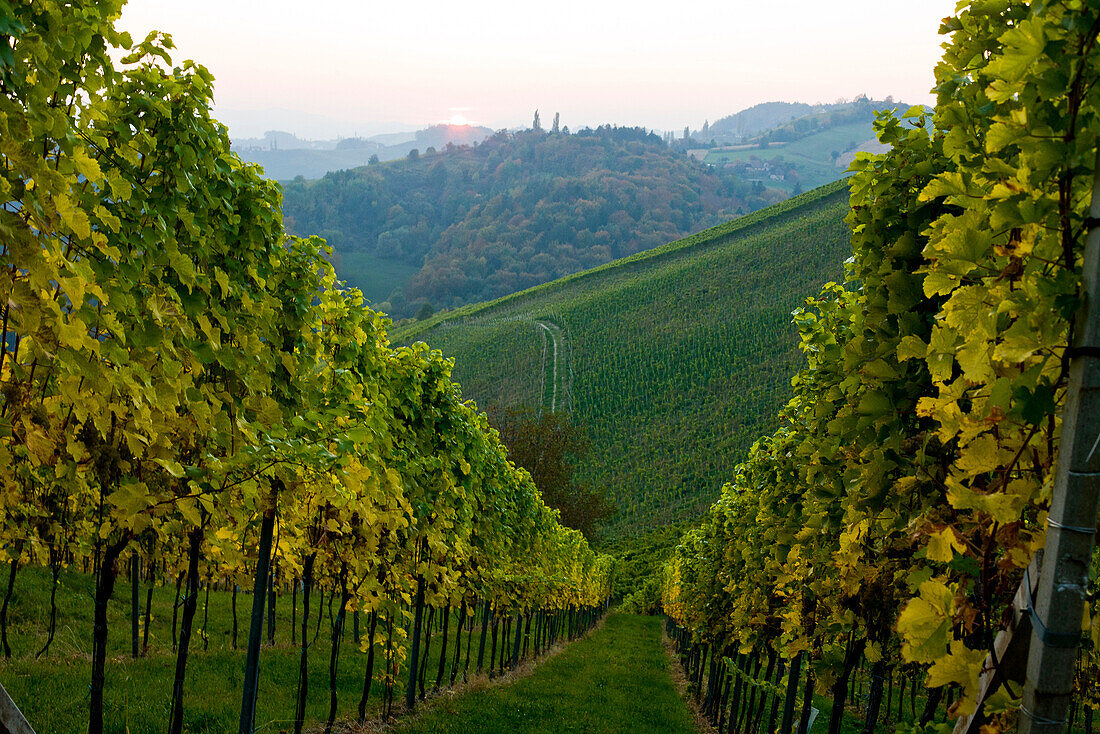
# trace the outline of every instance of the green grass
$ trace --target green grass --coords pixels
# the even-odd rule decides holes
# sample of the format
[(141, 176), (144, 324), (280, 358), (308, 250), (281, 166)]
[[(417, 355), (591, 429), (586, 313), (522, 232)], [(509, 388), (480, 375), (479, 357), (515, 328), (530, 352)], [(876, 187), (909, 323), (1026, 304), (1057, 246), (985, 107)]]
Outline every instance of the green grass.
[[(858, 122), (834, 127), (786, 144), (773, 144), (765, 149), (754, 148), (730, 151), (714, 151), (707, 155), (706, 162), (717, 165), (737, 161), (749, 161), (753, 156), (763, 161), (771, 161), (781, 158), (798, 170), (801, 184), (806, 189), (826, 184), (845, 175), (845, 167), (834, 165), (831, 154), (834, 150), (842, 155), (853, 143), (857, 146), (875, 137), (872, 125), (868, 122)], [(779, 182), (768, 180), (766, 185), (777, 186), (789, 190), (794, 186), (792, 181)]]
[(574, 732), (592, 734), (619, 732), (651, 732), (692, 734), (696, 731), (686, 705), (673, 687), (668, 657), (661, 643), (661, 618), (614, 613), (597, 632), (540, 665), (533, 673), (512, 683), (441, 701), (433, 710), (394, 730), (398, 732), (473, 733)]
[(620, 535), (695, 517), (711, 504), (754, 439), (773, 430), (777, 411), (789, 394), (789, 381), (801, 362), (790, 313), (826, 281), (841, 278), (843, 259), (850, 254), (849, 235), (843, 219), (848, 209), (846, 184), (841, 181), (673, 243), (484, 304), (464, 307), (394, 331), (397, 344), (422, 340), (456, 359), (454, 377), (479, 405), (538, 408), (544, 352), (533, 322), (551, 319), (567, 334), (572, 366), (571, 392), (574, 422), (587, 433), (591, 450), (578, 464), (578, 479), (609, 490), (619, 509), (609, 532)]
[(418, 269), (414, 266), (391, 260), (383, 259), (362, 251), (337, 251), (335, 258), (337, 276), (353, 287), (360, 289), (367, 300), (376, 305), (386, 300), (395, 288), (405, 285), (408, 280)]
[[(33, 655), (43, 644), (47, 630), (50, 577), (43, 568), (20, 569), (9, 617), (12, 659), (0, 661), (0, 680), (37, 732), (54, 734), (86, 731), (90, 672), (93, 578), (80, 572), (62, 572), (58, 593), (58, 631), (49, 653), (36, 661)], [(149, 651), (137, 660), (130, 658), (128, 579), (120, 578), (110, 605), (105, 697), (105, 733), (118, 734), (165, 731), (175, 664), (171, 630), (174, 584), (155, 589)], [(201, 635), (204, 596), (201, 591), (185, 684), (184, 730), (192, 733), (219, 734), (237, 730), (242, 692), (245, 651), (231, 649), (231, 593), (216, 591), (210, 593), (209, 650), (204, 653)], [(257, 731), (276, 733), (292, 727), (300, 649), (290, 641), (291, 597), (289, 590), (277, 600), (276, 645), (261, 649)], [(328, 672), (331, 632), (327, 611), (329, 594), (325, 592), (325, 612), (316, 641), (310, 647), (307, 722), (323, 721), (328, 711)], [(363, 683), (366, 655), (359, 651), (352, 636), (352, 619), (349, 613), (337, 682), (339, 718), (354, 718)], [(238, 595), (239, 644), (246, 645), (252, 594)], [(427, 684), (433, 684), (440, 647), (438, 630), (433, 638)], [(379, 713), (382, 688), (374, 681), (367, 714)], [(310, 636), (315, 629), (317, 592), (311, 598)], [(475, 667), (480, 626), (475, 627), (473, 649)], [(403, 700), (402, 684), (394, 692), (397, 708)], [(381, 655), (376, 657), (376, 673), (385, 664)], [(300, 626), (302, 598), (298, 594), (298, 622)], [(361, 631), (366, 634), (367, 617), (361, 618)], [(144, 614), (145, 588), (143, 583), (140, 597)], [(453, 636), (456, 616), (452, 613), (451, 628)]]

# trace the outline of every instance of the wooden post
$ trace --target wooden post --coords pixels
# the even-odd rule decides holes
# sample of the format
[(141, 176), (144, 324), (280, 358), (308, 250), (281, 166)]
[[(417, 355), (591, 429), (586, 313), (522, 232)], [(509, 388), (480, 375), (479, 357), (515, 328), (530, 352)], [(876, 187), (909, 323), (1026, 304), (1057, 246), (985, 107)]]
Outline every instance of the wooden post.
[(258, 686), (259, 658), (264, 617), (265, 599), (272, 554), (272, 539), (275, 520), (274, 497), (271, 506), (262, 516), (260, 541), (253, 595), (253, 606), (251, 616), (243, 686), (241, 716), (239, 722), (238, 734), (253, 734)]
[(1019, 716), (1020, 734), (1045, 734), (1065, 731), (1077, 655), (1100, 497), (1100, 154), (1098, 150), (1085, 248), (1080, 309), (1075, 319), (1070, 356), (1068, 391), (1063, 416), (1061, 440), (1042, 566), (1035, 601), (1026, 681)]
[(782, 722), (780, 728), (780, 734), (791, 734), (794, 721), (794, 710), (796, 705), (803, 653), (799, 652), (791, 662), (787, 688), (784, 703)]
[(139, 601), (140, 569), (138, 555), (136, 549), (130, 560), (131, 602), (131, 656), (136, 659), (140, 653), (139, 640), (140, 642), (139, 629), (140, 608)]
[[(983, 708), (986, 699), (1000, 688), (1005, 681), (1023, 683), (1031, 632), (1030, 601), (1033, 597), (1043, 553), (1040, 549), (1032, 559), (1014, 598), (1007, 626), (998, 633), (994, 641), (992, 652), (985, 660), (979, 679), (979, 690), (974, 715), (960, 716), (953, 730), (954, 734), (978, 734), (985, 721)], [(898, 719), (900, 720), (902, 691), (899, 691)], [(906, 680), (902, 677), (902, 690)]]
[(415, 601), (415, 614), (409, 661), (409, 673), (408, 682), (405, 693), (406, 697), (406, 709), (411, 712), (415, 710), (417, 678), (418, 673), (420, 638), (422, 626), (425, 591), (425, 582), (422, 575), (417, 576), (417, 591)]

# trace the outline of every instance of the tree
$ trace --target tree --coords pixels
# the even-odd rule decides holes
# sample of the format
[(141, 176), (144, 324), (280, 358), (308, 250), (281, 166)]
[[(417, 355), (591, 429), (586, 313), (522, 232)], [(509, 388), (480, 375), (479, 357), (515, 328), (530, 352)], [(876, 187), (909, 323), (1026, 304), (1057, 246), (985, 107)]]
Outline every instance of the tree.
[(556, 134), (560, 132), (560, 113), (556, 111), (553, 121), (552, 125), (551, 132)]
[(689, 140), (691, 136), (690, 134), (690, 130), (688, 126), (685, 126), (684, 130), (683, 131), (683, 140), (687, 141), (688, 140)]
[(588, 538), (614, 513), (614, 507), (602, 489), (580, 484), (574, 477), (576, 463), (587, 449), (587, 440), (581, 428), (573, 423), (568, 413), (548, 411), (536, 416), (531, 410), (511, 409), (492, 420), (500, 432), (503, 443), (508, 447), (510, 459), (530, 473), (546, 504), (561, 512), (561, 524), (579, 530)]
[(540, 112), (536, 109), (533, 120), (532, 129), (535, 131), (542, 131), (541, 123), (539, 113)]
[(422, 321), (432, 316), (434, 312), (432, 305), (428, 302), (424, 302), (417, 311), (416, 318), (418, 321)]

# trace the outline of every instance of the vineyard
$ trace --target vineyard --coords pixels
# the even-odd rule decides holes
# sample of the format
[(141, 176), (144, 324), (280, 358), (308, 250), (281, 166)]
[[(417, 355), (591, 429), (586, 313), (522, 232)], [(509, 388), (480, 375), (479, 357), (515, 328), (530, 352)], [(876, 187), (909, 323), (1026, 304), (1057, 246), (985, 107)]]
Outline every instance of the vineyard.
[[(702, 719), (725, 732), (1093, 732), (1100, 688), (1100, 296), (1100, 0), (974, 0), (943, 21), (944, 57), (935, 70), (937, 107), (878, 113), (874, 128), (887, 153), (856, 156), (851, 177), (670, 244), (479, 305), (463, 306), (390, 332), (391, 323), (336, 277), (326, 243), (284, 229), (280, 188), (231, 152), (227, 129), (211, 117), (213, 77), (198, 63), (173, 61), (171, 37), (155, 32), (138, 42), (115, 29), (122, 1), (0, 0), (0, 549), (8, 570), (0, 591), (0, 731), (10, 728), (9, 693), (39, 731), (140, 732), (436, 730), (690, 731), (690, 715), (674, 689), (655, 616), (607, 615), (620, 575), (637, 589), (625, 606), (662, 606), (666, 637)], [(612, 491), (619, 510), (600, 554), (548, 504), (470, 396), (483, 406), (569, 412), (592, 444), (577, 479)]]
[[(929, 132), (924, 109), (879, 117), (878, 136), (891, 152), (857, 158), (850, 183), (852, 252), (843, 284), (828, 284), (795, 313), (804, 361), (775, 430), (757, 441), (699, 527), (687, 533), (663, 578), (664, 605), (686, 669), (703, 690), (706, 712), (725, 731), (756, 731), (759, 721), (805, 732), (815, 688), (833, 698), (826, 731), (839, 732), (858, 677), (864, 690), (861, 731), (890, 728), (971, 732), (1091, 732), (1100, 697), (1100, 620), (1094, 540), (1100, 479), (1097, 433), (1100, 414), (1100, 86), (1100, 5), (1095, 2), (974, 2), (943, 22), (950, 39), (936, 73), (938, 102)], [(909, 682), (913, 702), (902, 715), (893, 691)]]
[(540, 393), (544, 346), (536, 321), (550, 321), (566, 332), (572, 367), (573, 420), (587, 432), (591, 448), (578, 467), (584, 482), (611, 488), (619, 510), (610, 530), (619, 534), (698, 516), (713, 501), (717, 487), (729, 476), (756, 436), (775, 425), (774, 414), (789, 394), (789, 380), (798, 365), (797, 334), (790, 324), (790, 312), (801, 303), (797, 295), (839, 275), (847, 244), (845, 184), (838, 182), (677, 242), (485, 304), (461, 308), (395, 331), (394, 341), (406, 343), (422, 340), (456, 359), (455, 374), (466, 393), (484, 405), (537, 408), (547, 402)]
[[(321, 239), (288, 237), (282, 225), (280, 189), (231, 153), (226, 129), (210, 117), (213, 78), (195, 62), (173, 65), (171, 38), (156, 32), (138, 43), (113, 28), (122, 4), (36, 2), (0, 3), (0, 221), (4, 294), (0, 351), (0, 532), (9, 570), (0, 613), (0, 642), (16, 696), (32, 720), (50, 720), (52, 731), (149, 729), (252, 732), (261, 721), (260, 670), (265, 669), (264, 710), (297, 733), (321, 720), (331, 732), (335, 721), (411, 709), (433, 689), (484, 670), (499, 672), (593, 625), (611, 593), (611, 559), (594, 554), (579, 532), (563, 527), (473, 404), (461, 401), (449, 361), (421, 346), (392, 348), (385, 320), (337, 282)], [(237, 698), (229, 714), (189, 695), (191, 687)], [(232, 616), (232, 637), (211, 644), (210, 623), (225, 631)], [(323, 713), (317, 705), (318, 678), (328, 679)], [(43, 686), (65, 668), (67, 685)], [(354, 667), (356, 683), (341, 687)]]

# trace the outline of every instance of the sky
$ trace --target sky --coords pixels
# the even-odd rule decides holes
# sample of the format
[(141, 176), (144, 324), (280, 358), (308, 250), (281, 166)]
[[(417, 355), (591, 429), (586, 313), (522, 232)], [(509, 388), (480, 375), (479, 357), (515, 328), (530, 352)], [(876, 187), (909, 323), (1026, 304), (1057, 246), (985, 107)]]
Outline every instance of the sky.
[(172, 34), (176, 60), (194, 59), (215, 74), (215, 113), (237, 137), (257, 136), (273, 128), (310, 138), (363, 135), (420, 128), (430, 124), (468, 121), (495, 129), (528, 126), (537, 108), (544, 122), (560, 111), (562, 124), (575, 128), (609, 123), (679, 131), (765, 101), (831, 102), (864, 94), (879, 100), (889, 95), (907, 103), (932, 104), (933, 67), (941, 54), (940, 20), (953, 12), (955, 0), (725, 0), (714, 2), (554, 0), (537, 4), (512, 0), (298, 0), (128, 0), (118, 26), (138, 39), (154, 29)]

